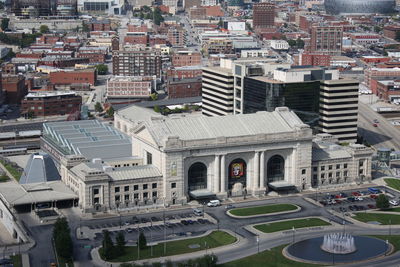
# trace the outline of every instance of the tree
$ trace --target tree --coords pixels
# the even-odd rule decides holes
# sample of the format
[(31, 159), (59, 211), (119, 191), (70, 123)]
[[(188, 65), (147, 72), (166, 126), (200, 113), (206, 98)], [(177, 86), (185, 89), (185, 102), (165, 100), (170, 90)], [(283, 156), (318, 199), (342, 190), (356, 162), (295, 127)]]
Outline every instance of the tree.
[(302, 49), (302, 47), (303, 49), (305, 44), (304, 41), (300, 38), (298, 38), (296, 41), (296, 43), (297, 47)]
[(218, 23), (218, 27), (221, 28), (223, 28), (223, 22), (222, 18), (220, 18)]
[(89, 26), (84, 22), (82, 22), (82, 31), (85, 32), (89, 32), (90, 30)]
[(46, 25), (41, 25), (39, 29), (40, 33), (45, 34), (45, 33), (49, 33), (49, 31), (50, 31), (48, 26)]
[(153, 109), (155, 112), (160, 113), (161, 111), (160, 107), (157, 105), (155, 105)]
[(7, 18), (3, 18), (1, 21), (1, 28), (3, 31), (7, 30), (9, 25), (9, 20), (11, 19)]
[(291, 39), (292, 40), (289, 40), (287, 41), (290, 47), (293, 47), (297, 45), (297, 42), (296, 41)]
[(106, 75), (108, 71), (108, 66), (104, 64), (98, 64), (97, 66), (96, 64), (96, 69), (98, 74), (101, 75)]
[(73, 244), (72, 239), (70, 233), (70, 229), (67, 221), (66, 218), (58, 218), (55, 224), (54, 223), (53, 234), (53, 238), (57, 255), (62, 258), (68, 260), (72, 259), (73, 253)]
[(161, 13), (161, 12), (160, 8), (156, 7), (153, 12), (153, 20), (154, 24), (159, 25), (164, 21), (164, 19)]
[(103, 110), (103, 108), (100, 102), (96, 102), (95, 107), (94, 107), (96, 112), (102, 112)]
[(122, 255), (124, 252), (126, 242), (125, 239), (123, 232), (118, 232), (117, 236), (116, 237), (116, 249), (118, 250), (116, 250), (119, 255)]
[(153, 102), (154, 101), (158, 99), (158, 94), (154, 93), (150, 94), (150, 98)]
[(377, 34), (378, 33), (382, 31), (382, 27), (376, 25), (375, 27), (374, 25), (374, 30)]
[(139, 236), (138, 243), (140, 251), (141, 250), (145, 249), (147, 247), (147, 243), (146, 238), (143, 232), (141, 232)]
[(28, 119), (30, 119), (34, 118), (34, 114), (35, 115), (33, 111), (31, 110), (30, 109), (27, 113), (27, 115), (26, 115)]
[(377, 197), (376, 202), (376, 207), (382, 210), (384, 209), (388, 209), (390, 206), (390, 204), (387, 196), (383, 194), (381, 194)]
[(400, 41), (400, 31), (396, 31), (395, 38), (396, 41)]
[(140, 12), (139, 17), (140, 19), (144, 19), (144, 17), (145, 17), (143, 12)]
[(106, 260), (109, 260), (113, 258), (115, 249), (114, 244), (110, 236), (110, 234), (108, 230), (103, 230), (103, 236), (102, 247), (100, 251), (101, 256)]
[(111, 105), (107, 110), (107, 116), (109, 117), (113, 117), (114, 116), (114, 112), (115, 112), (113, 107)]

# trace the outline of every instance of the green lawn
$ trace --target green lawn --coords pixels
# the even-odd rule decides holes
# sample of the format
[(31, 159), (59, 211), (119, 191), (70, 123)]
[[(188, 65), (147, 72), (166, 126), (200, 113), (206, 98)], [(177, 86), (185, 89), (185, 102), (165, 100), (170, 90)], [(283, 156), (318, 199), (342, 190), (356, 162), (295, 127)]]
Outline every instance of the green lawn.
[(5, 162), (6, 161), (0, 160), (0, 162), (11, 174), (18, 182), (20, 178), (22, 174), (21, 172), (20, 172), (16, 169), (10, 164)]
[[(166, 254), (164, 254), (164, 243), (160, 243), (154, 246), (153, 247), (153, 256), (151, 256), (151, 248), (149, 247), (143, 250), (140, 250), (140, 259), (156, 258), (158, 257), (175, 255), (205, 250), (205, 246), (206, 244), (208, 249), (226, 245), (234, 243), (236, 240), (236, 238), (229, 234), (225, 232), (221, 231), (215, 231), (204, 237), (193, 238), (181, 240), (171, 241), (166, 243)], [(126, 246), (124, 254), (110, 261), (113, 262), (124, 262), (138, 260), (137, 254), (138, 250), (136, 246)], [(198, 248), (189, 248), (189, 245), (194, 245), (192, 244), (197, 244), (201, 246)]]
[(397, 212), (400, 212), (400, 207), (396, 207), (398, 208), (390, 208), (383, 211)]
[(297, 206), (290, 204), (273, 204), (271, 205), (257, 206), (253, 207), (243, 208), (238, 208), (230, 210), (230, 214), (237, 216), (246, 216), (259, 215), (272, 213), (288, 211), (296, 210)]
[(12, 260), (13, 264), (14, 267), (22, 267), (22, 258), (21, 254), (18, 254), (14, 256), (10, 256), (11, 260)]
[(8, 176), (4, 174), (0, 176), (0, 182), (6, 182), (10, 180)]
[(400, 215), (389, 214), (379, 213), (355, 213), (354, 219), (364, 222), (375, 221), (379, 222), (383, 225), (394, 224), (400, 224)]
[(217, 266), (222, 267), (244, 267), (242, 266), (251, 267), (300, 267), (315, 266), (319, 265), (315, 265), (309, 264), (292, 261), (288, 259), (282, 255), (282, 250), (287, 245), (282, 245), (274, 248), (269, 251), (268, 250), (237, 260), (223, 264)]
[(298, 228), (312, 227), (319, 226), (324, 226), (331, 225), (331, 224), (321, 219), (317, 218), (309, 218), (305, 219), (302, 219), (285, 221), (262, 224), (254, 226), (254, 228), (265, 233), (269, 233), (286, 230), (291, 229), (294, 227), (297, 229)]
[(387, 178), (385, 179), (384, 180), (388, 186), (393, 188), (397, 190), (400, 190), (400, 179)]

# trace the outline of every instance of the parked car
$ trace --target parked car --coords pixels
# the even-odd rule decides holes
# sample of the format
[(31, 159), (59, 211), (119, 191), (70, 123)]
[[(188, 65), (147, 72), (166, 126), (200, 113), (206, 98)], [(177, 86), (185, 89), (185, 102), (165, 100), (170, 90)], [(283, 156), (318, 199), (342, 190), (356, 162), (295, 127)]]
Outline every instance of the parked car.
[(393, 199), (388, 202), (393, 206), (398, 206), (399, 205), (399, 201)]
[(212, 200), (208, 202), (207, 205), (209, 207), (216, 207), (221, 205), (221, 202), (218, 200)]
[(235, 206), (231, 204), (229, 204), (225, 206), (225, 209), (228, 209), (226, 210), (230, 209), (235, 208)]
[(184, 225), (188, 225), (190, 223), (186, 220), (181, 220), (180, 222)]
[(369, 209), (375, 209), (376, 208), (375, 205), (369, 204), (367, 205)]
[(358, 192), (352, 192), (351, 194), (354, 196), (360, 196), (360, 193)]
[(378, 197), (376, 194), (372, 194), (371, 196), (370, 194), (370, 198), (375, 199)]
[(198, 219), (198, 221), (201, 225), (202, 224), (206, 223), (206, 220), (202, 219)]
[(355, 200), (358, 201), (362, 201), (365, 200), (361, 197), (355, 197)]
[(131, 228), (127, 228), (126, 231), (127, 233), (131, 233), (133, 230)]
[(198, 216), (202, 216), (203, 215), (203, 211), (197, 208), (193, 210), (194, 215)]

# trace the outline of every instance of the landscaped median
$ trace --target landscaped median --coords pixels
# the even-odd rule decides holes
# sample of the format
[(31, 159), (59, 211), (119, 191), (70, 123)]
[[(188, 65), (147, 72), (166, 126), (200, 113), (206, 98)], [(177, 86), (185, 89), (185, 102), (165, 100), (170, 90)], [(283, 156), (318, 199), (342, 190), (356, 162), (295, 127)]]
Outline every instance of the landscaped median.
[(302, 210), (299, 206), (291, 204), (270, 204), (268, 205), (258, 206), (232, 209), (227, 212), (227, 214), (233, 217), (238, 218), (259, 217), (257, 216), (274, 215), (279, 214), (296, 212)]
[(387, 213), (371, 213), (367, 212), (369, 213), (355, 213), (355, 216), (351, 218), (365, 223), (372, 222), (378, 222), (382, 225), (386, 225), (393, 224), (391, 225), (400, 224), (400, 215), (393, 214)]
[[(231, 244), (237, 240), (235, 237), (224, 231), (214, 231), (205, 236), (194, 238), (183, 239), (172, 241), (166, 242), (166, 252), (164, 255), (164, 243), (159, 243), (151, 247), (149, 246), (139, 251), (139, 257), (138, 254), (138, 246), (125, 246), (124, 254), (109, 260), (111, 262), (126, 262), (146, 259), (177, 255), (195, 252), (207, 249), (210, 249)], [(99, 254), (102, 255), (101, 251), (103, 248), (99, 248)], [(154, 253), (151, 256), (151, 251)]]
[(317, 218), (306, 218), (304, 219), (288, 220), (284, 221), (280, 221), (262, 224), (257, 225), (253, 226), (255, 229), (264, 233), (270, 233), (287, 230), (293, 229), (293, 227), (296, 229), (300, 228), (304, 228), (322, 226), (328, 226), (332, 224), (324, 220)]

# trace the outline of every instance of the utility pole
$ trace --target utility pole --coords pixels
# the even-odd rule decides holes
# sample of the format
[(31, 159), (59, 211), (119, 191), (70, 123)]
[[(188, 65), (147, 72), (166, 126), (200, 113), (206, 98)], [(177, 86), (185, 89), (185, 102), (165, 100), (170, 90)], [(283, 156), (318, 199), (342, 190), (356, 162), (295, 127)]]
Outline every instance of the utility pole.
[(258, 252), (256, 253), (260, 253), (259, 244), (259, 236), (258, 234), (256, 238), (257, 244), (257, 250)]
[(153, 256), (153, 252), (152, 237), (152, 219), (150, 218), (151, 225), (150, 230), (150, 240), (151, 246), (150, 244), (151, 254), (151, 258)]

